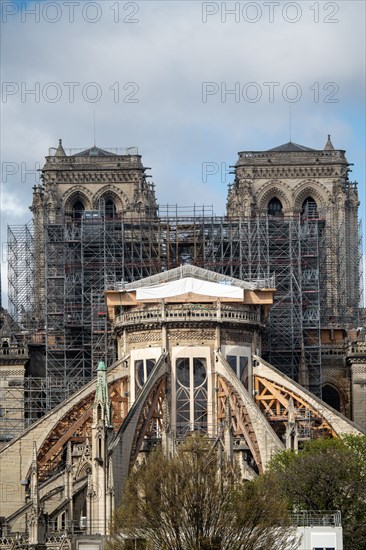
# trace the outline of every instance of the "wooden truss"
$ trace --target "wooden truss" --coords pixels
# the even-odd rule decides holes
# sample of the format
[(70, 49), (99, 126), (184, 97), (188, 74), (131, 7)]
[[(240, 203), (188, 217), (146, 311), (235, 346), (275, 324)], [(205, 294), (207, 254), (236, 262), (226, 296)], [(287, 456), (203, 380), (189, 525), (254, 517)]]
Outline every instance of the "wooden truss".
[(218, 376), (217, 382), (218, 386), (217, 400), (217, 406), (218, 424), (222, 423), (226, 417), (227, 400), (229, 402), (232, 430), (234, 437), (243, 437), (247, 444), (258, 467), (259, 473), (263, 473), (263, 466), (255, 430), (242, 399), (229, 382), (221, 376)]
[(254, 378), (255, 398), (256, 402), (260, 409), (277, 433), (284, 430), (289, 421), (295, 421), (298, 425), (303, 435), (302, 439), (314, 438), (322, 436), (334, 437), (337, 435), (322, 414), (321, 405), (317, 408), (311, 405), (298, 394), (277, 383), (257, 375)]
[[(63, 450), (68, 441), (79, 442), (83, 442), (91, 435), (92, 417), (95, 392), (93, 391), (81, 401), (77, 402), (54, 426), (44, 441), (38, 452), (38, 464), (40, 480), (44, 480), (52, 474), (62, 461), (63, 455)], [(114, 432), (118, 431), (127, 413), (128, 402), (127, 393), (127, 376), (115, 381), (109, 385), (109, 391), (112, 407), (112, 421)]]

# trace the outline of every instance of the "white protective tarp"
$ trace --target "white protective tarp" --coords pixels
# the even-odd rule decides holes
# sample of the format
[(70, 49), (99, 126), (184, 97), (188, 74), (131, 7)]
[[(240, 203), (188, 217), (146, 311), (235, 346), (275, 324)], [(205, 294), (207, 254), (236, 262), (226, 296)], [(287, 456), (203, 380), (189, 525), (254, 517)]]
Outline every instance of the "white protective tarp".
[(238, 299), (244, 299), (244, 289), (234, 286), (205, 281), (191, 277), (187, 277), (181, 279), (161, 284), (148, 287), (144, 287), (136, 289), (136, 300), (159, 299), (182, 295), (187, 293), (191, 293), (215, 297)]

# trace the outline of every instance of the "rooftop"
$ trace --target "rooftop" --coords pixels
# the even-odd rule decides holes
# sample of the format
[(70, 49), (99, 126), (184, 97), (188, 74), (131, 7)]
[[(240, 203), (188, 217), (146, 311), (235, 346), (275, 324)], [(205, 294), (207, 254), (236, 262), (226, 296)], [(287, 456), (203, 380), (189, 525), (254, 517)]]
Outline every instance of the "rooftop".
[(315, 149), (314, 149), (300, 145), (291, 141), (289, 141), (289, 142), (276, 147), (268, 150), (268, 151), (275, 152), (294, 152), (311, 151), (315, 151)]
[(60, 138), (59, 143), (57, 148), (53, 147), (49, 148), (49, 155), (47, 156), (54, 157), (110, 157), (138, 155), (138, 148), (134, 146), (130, 147), (117, 147), (111, 148), (107, 147), (101, 148), (95, 145), (91, 147), (85, 148), (64, 148)]
[(110, 151), (96, 147), (95, 145), (92, 147), (77, 153), (75, 153), (71, 156), (80, 156), (84, 157), (91, 156), (116, 156), (116, 154)]
[(223, 285), (231, 285), (245, 289), (249, 289), (274, 288), (274, 278), (264, 279), (257, 279), (249, 281), (244, 281), (190, 264), (186, 264), (181, 266), (131, 283), (119, 283), (115, 290), (135, 290), (140, 287), (148, 287), (165, 283), (189, 277), (193, 277), (204, 281), (208, 281)]

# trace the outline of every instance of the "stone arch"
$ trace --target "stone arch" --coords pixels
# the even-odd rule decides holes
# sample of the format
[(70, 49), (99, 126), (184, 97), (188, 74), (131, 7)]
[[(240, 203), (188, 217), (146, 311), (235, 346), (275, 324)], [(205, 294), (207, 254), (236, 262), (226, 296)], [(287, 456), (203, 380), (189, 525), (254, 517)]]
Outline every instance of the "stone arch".
[(84, 460), (79, 466), (75, 475), (75, 479), (81, 479), (85, 477), (86, 477), (92, 473), (92, 465), (91, 461)]
[(333, 384), (329, 383), (325, 383), (322, 388), (322, 398), (326, 403), (339, 412), (341, 412), (342, 403), (341, 394), (337, 387)]
[(265, 466), (265, 461), (262, 456), (261, 451), (261, 445), (258, 439), (257, 434), (258, 425), (255, 424), (243, 398), (242, 392), (238, 393), (226, 377), (218, 372), (217, 382), (219, 390), (218, 394), (217, 407), (218, 416), (222, 418), (228, 408), (230, 412), (230, 426), (233, 433), (239, 434), (244, 438), (252, 456), (250, 468), (257, 473), (263, 473)]
[(77, 186), (73, 186), (70, 190), (66, 192), (63, 198), (65, 212), (70, 213), (75, 202), (79, 201), (83, 203), (85, 210), (92, 210), (92, 194), (86, 187), (79, 185)]
[(330, 199), (329, 194), (327, 190), (324, 185), (318, 182), (310, 181), (305, 181), (300, 183), (295, 187), (293, 191), (294, 201), (294, 213), (301, 213), (303, 203), (308, 197), (312, 197), (317, 204), (318, 211), (324, 210), (328, 203)]
[(340, 408), (338, 409), (336, 408), (330, 403), (322, 396), (322, 400), (335, 409), (343, 414), (347, 414), (347, 409), (349, 405), (349, 397), (348, 392), (344, 384), (343, 380), (335, 376), (324, 376), (323, 378), (322, 391), (326, 386), (331, 388), (337, 392), (339, 396), (340, 402)]
[(117, 187), (113, 185), (106, 185), (100, 189), (96, 194), (93, 201), (94, 209), (98, 210), (100, 206), (100, 200), (103, 199), (106, 201), (110, 200), (114, 203), (116, 210), (116, 214), (121, 213), (125, 211), (129, 205), (129, 201), (126, 195), (122, 190)]
[(269, 200), (267, 207), (267, 211), (268, 215), (270, 215), (278, 217), (283, 217), (283, 205), (279, 198), (276, 197), (278, 196), (276, 196)]
[(260, 191), (256, 195), (257, 202), (259, 210), (263, 212), (267, 212), (268, 204), (272, 198), (277, 198), (281, 201), (283, 209), (284, 214), (291, 212), (291, 194), (290, 187), (286, 184), (282, 182), (277, 181), (270, 181), (262, 187)]

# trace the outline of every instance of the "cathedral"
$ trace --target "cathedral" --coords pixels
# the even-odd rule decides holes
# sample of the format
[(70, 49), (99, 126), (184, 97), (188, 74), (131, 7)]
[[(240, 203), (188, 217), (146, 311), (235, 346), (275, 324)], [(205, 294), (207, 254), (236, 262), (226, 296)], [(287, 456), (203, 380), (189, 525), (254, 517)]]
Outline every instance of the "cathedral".
[(208, 208), (158, 208), (154, 186), (137, 150), (108, 150), (97, 147), (67, 151), (60, 140), (58, 148), (51, 148), (42, 171), (42, 184), (33, 188), (33, 226), (9, 229), (9, 312), (1, 312), (0, 392), (2, 397), (0, 421), (0, 472), (2, 488), (0, 548), (10, 549), (17, 537), (34, 548), (103, 548), (113, 510), (120, 504), (123, 487), (130, 469), (159, 444), (171, 455), (179, 442), (193, 432), (204, 433), (221, 443), (223, 451), (239, 464), (244, 480), (262, 474), (273, 454), (285, 448), (299, 449), (305, 439), (363, 432), (366, 428), (366, 348), (363, 312), (360, 308), (360, 254), (357, 183), (349, 181), (350, 166), (343, 150), (335, 149), (329, 135), (323, 150), (313, 149), (290, 142), (266, 151), (240, 151), (223, 216), (217, 216)]

